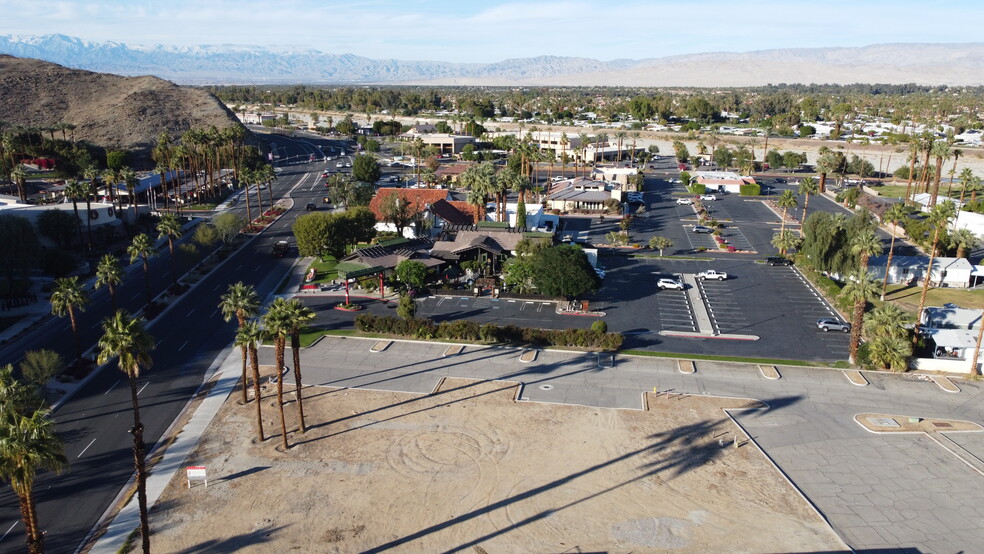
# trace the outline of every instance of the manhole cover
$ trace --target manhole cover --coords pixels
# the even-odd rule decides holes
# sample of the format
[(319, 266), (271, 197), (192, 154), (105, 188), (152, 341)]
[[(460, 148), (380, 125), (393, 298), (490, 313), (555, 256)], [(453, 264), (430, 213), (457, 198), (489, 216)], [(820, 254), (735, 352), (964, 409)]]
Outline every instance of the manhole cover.
[(539, 386), (539, 390), (548, 391), (553, 390), (554, 386), (550, 384), (543, 384)]
[(869, 418), (869, 421), (873, 424), (877, 426), (886, 427), (900, 427), (900, 424), (891, 418)]
[(952, 424), (945, 422), (933, 422), (933, 425), (938, 428), (952, 428)]

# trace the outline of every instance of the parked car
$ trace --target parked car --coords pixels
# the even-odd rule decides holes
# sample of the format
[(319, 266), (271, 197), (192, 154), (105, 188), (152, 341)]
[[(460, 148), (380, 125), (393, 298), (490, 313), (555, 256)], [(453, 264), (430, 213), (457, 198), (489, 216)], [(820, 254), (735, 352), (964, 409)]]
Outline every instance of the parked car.
[(817, 326), (821, 331), (827, 332), (831, 330), (838, 331), (838, 330), (846, 333), (851, 331), (851, 324), (847, 322), (834, 318), (822, 318), (817, 320)]
[(682, 282), (676, 279), (668, 278), (660, 278), (657, 283), (657, 287), (662, 290), (663, 289), (684, 290), (684, 286)]
[(702, 234), (702, 233), (707, 234), (713, 233), (713, 229), (709, 227), (701, 225), (695, 225), (691, 228), (693, 233)]
[(696, 277), (701, 280), (707, 280), (709, 279), (722, 281), (727, 279), (728, 277), (727, 273), (711, 269), (698, 273)]
[(347, 168), (351, 168), (352, 166), (351, 162), (345, 162), (345, 167)]
[(783, 265), (784, 266), (789, 266), (793, 264), (792, 260), (782, 256), (770, 256), (766, 258), (766, 263), (771, 266)]
[(340, 161), (336, 163), (336, 168), (340, 168), (344, 167), (344, 163)]
[(679, 205), (692, 205), (693, 203), (692, 199), (688, 198), (678, 198), (675, 202)]
[(317, 205), (314, 203), (307, 203), (305, 207), (306, 211), (317, 211), (318, 209)]
[(704, 194), (700, 196), (700, 200), (705, 201), (714, 201), (716, 200), (716, 196), (712, 194)]

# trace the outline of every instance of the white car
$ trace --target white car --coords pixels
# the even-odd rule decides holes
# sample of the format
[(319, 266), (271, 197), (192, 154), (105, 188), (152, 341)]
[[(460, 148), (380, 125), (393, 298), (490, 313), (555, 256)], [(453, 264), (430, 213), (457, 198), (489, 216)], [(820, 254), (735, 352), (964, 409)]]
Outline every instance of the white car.
[(657, 286), (659, 289), (663, 289), (684, 290), (684, 286), (682, 282), (678, 280), (669, 278), (662, 278), (657, 281)]
[(712, 194), (704, 194), (700, 196), (700, 200), (705, 201), (714, 201), (716, 200), (716, 196)]
[(678, 198), (675, 202), (679, 205), (692, 205), (693, 203), (692, 199), (688, 198)]

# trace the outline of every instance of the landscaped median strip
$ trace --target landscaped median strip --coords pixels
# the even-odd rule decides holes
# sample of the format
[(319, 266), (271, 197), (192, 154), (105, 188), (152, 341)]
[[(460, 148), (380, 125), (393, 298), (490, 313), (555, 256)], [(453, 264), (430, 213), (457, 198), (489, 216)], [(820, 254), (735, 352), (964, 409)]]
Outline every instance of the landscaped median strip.
[(869, 384), (867, 380), (860, 371), (856, 370), (849, 370), (844, 372), (845, 376), (851, 384), (858, 386), (865, 386)]
[(538, 353), (538, 349), (524, 349), (519, 359), (521, 363), (529, 363), (535, 361), (537, 357)]
[(442, 356), (446, 357), (453, 356), (461, 353), (464, 349), (464, 345), (449, 345)]
[(692, 374), (696, 371), (694, 362), (691, 360), (678, 360), (679, 371), (684, 374)]
[(770, 380), (777, 380), (781, 378), (780, 373), (774, 365), (758, 365), (758, 369), (764, 378)]
[(381, 352), (387, 349), (391, 345), (393, 341), (385, 340), (380, 340), (376, 342), (370, 349), (371, 352), (376, 353)]

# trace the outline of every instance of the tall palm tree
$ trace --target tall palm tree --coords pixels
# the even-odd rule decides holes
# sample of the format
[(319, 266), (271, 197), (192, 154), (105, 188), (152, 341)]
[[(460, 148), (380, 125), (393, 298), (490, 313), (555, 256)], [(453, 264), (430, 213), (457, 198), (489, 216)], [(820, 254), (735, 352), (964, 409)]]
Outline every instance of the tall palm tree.
[(10, 179), (15, 183), (17, 190), (19, 199), (23, 202), (27, 202), (26, 183), (28, 173), (22, 164), (18, 164), (10, 171)]
[(851, 253), (858, 256), (860, 261), (860, 269), (867, 270), (869, 260), (872, 255), (880, 254), (883, 248), (881, 241), (877, 236), (873, 229), (864, 229), (849, 240)]
[(779, 250), (780, 254), (785, 256), (789, 250), (797, 247), (800, 243), (802, 239), (798, 237), (793, 233), (788, 231), (782, 231), (782, 232), (774, 234), (770, 243)]
[(984, 340), (984, 324), (980, 324), (979, 327), (975, 350), (971, 359), (971, 366), (969, 372), (971, 376), (979, 375), (978, 366), (978, 360), (980, 359), (980, 355), (982, 344), (982, 340)]
[(98, 342), (99, 354), (97, 359), (99, 364), (105, 364), (116, 356), (119, 369), (127, 375), (130, 388), (134, 420), (134, 425), (131, 431), (134, 444), (133, 449), (137, 483), (138, 504), (140, 513), (142, 545), (144, 554), (149, 554), (150, 550), (146, 492), (145, 446), (143, 438), (143, 427), (140, 416), (137, 386), (137, 382), (141, 369), (149, 369), (152, 365), (150, 354), (155, 345), (154, 338), (145, 331), (143, 321), (132, 316), (124, 310), (118, 310), (102, 323), (103, 334)]
[(289, 314), (284, 308), (285, 300), (278, 297), (268, 308), (263, 317), (263, 322), (268, 332), (273, 338), (275, 350), (275, 367), (277, 383), (277, 401), (280, 414), (281, 426), (281, 446), (285, 452), (289, 449), (285, 416), (283, 406), (284, 361), (286, 338), (289, 334), (292, 325)]
[(892, 224), (893, 230), (888, 255), (880, 300), (884, 301), (887, 288), (888, 278), (894, 250), (894, 244), (898, 228), (898, 223), (907, 218), (908, 212), (904, 202), (899, 202), (892, 205), (883, 215), (883, 222)]
[(853, 304), (852, 324), (849, 348), (849, 361), (853, 364), (856, 360), (856, 355), (862, 332), (864, 312), (867, 302), (877, 296), (877, 284), (864, 268), (857, 268), (849, 277), (842, 292)]
[[(227, 293), (220, 297), (219, 307), (225, 320), (230, 321), (234, 316), (237, 320), (238, 329), (242, 330), (248, 319), (254, 317), (259, 311), (259, 299), (254, 287), (247, 285), (242, 282), (238, 282), (228, 286)], [(247, 384), (246, 371), (246, 363), (247, 345), (241, 345), (243, 357), (242, 373), (243, 385), (243, 403), (248, 402), (246, 391)]]
[(133, 209), (133, 221), (136, 222), (138, 216), (137, 205), (136, 188), (139, 183), (139, 180), (135, 171), (129, 167), (125, 167), (120, 171), (120, 176), (127, 190), (128, 195), (128, 199)]
[(159, 238), (167, 238), (169, 250), (172, 279), (173, 284), (177, 286), (177, 271), (175, 266), (174, 247), (174, 240), (182, 236), (182, 225), (177, 215), (170, 213), (163, 213), (155, 229), (159, 232)]
[(85, 307), (89, 300), (88, 295), (76, 276), (56, 279), (50, 299), (52, 313), (58, 317), (63, 317), (67, 314), (70, 320), (70, 324), (73, 332), (76, 354), (76, 362), (81, 364), (82, 354), (81, 340), (77, 325), (76, 310), (84, 313)]
[(130, 246), (127, 247), (127, 253), (131, 255), (130, 262), (134, 262), (138, 257), (142, 259), (142, 263), (145, 277), (145, 286), (146, 300), (149, 305), (152, 299), (149, 272), (149, 258), (157, 253), (154, 243), (147, 234), (142, 233), (135, 236)]
[(91, 225), (92, 219), (89, 215), (91, 212), (91, 205), (92, 199), (96, 194), (96, 188), (92, 181), (84, 181), (79, 183), (79, 190), (86, 204), (86, 219), (87, 241), (88, 249), (91, 253), (92, 247), (92, 238)]
[(106, 286), (110, 293), (113, 312), (117, 310), (117, 303), (115, 295), (115, 290), (118, 285), (122, 283), (123, 277), (123, 271), (118, 258), (110, 254), (105, 254), (101, 259), (96, 270), (96, 280), (93, 286), (97, 289), (102, 286)]
[(971, 250), (979, 244), (980, 240), (969, 228), (961, 228), (952, 232), (949, 237), (950, 245), (956, 248), (956, 256), (960, 258), (966, 258), (968, 254), (968, 250)]
[[(234, 344), (243, 348), (244, 355), (248, 353), (252, 371), (254, 394), (256, 409), (258, 439), (261, 443), (265, 440), (263, 428), (261, 393), (258, 354), (258, 346), (262, 341), (264, 332), (257, 321), (247, 321), (237, 332)], [(245, 374), (243, 381), (245, 390), (246, 383)]]
[(960, 204), (963, 205), (966, 191), (971, 187), (968, 186), (977, 179), (973, 172), (970, 168), (964, 168), (960, 174), (961, 187)]
[[(917, 321), (921, 318), (932, 277), (932, 269), (940, 238), (940, 231), (946, 228), (949, 222), (956, 214), (955, 204), (951, 201), (947, 200), (933, 207), (930, 212), (928, 219), (934, 229), (933, 234), (933, 238), (929, 260), (924, 278), (923, 287), (918, 308), (916, 313)], [(914, 333), (913, 344), (918, 340), (918, 333)]]
[(954, 182), (954, 178), (956, 173), (956, 168), (958, 160), (963, 154), (963, 150), (955, 148), (950, 150), (950, 154), (953, 159), (953, 163), (950, 170), (949, 175), (949, 180), (946, 195), (948, 197), (950, 196), (952, 187)]
[[(805, 177), (800, 182), (798, 188), (798, 194), (804, 195), (804, 203), (801, 216), (801, 223), (806, 221), (808, 205), (810, 200), (811, 195), (819, 193), (819, 188), (817, 182), (811, 177)], [(802, 237), (803, 230), (801, 226), (800, 232)]]
[(295, 386), (297, 394), (300, 428), (302, 433), (306, 432), (303, 408), (300, 359), (300, 334), (306, 323), (315, 317), (315, 313), (309, 308), (303, 305), (300, 300), (293, 298), (284, 304), (282, 308), (285, 312), (285, 317), (289, 324), (289, 331), (294, 368)]
[(780, 234), (784, 233), (786, 221), (785, 220), (788, 210), (797, 206), (797, 202), (796, 195), (790, 190), (784, 190), (777, 201), (777, 206), (782, 209), (782, 217)]
[(44, 533), (40, 527), (33, 492), (34, 479), (39, 470), (61, 471), (68, 465), (61, 441), (55, 432), (50, 412), (36, 396), (31, 388), (13, 378), (13, 367), (8, 364), (0, 369), (0, 479), (9, 482), (13, 491), (17, 496), (26, 533), (27, 551), (31, 554), (44, 553)]
[(935, 174), (930, 202), (930, 207), (935, 206), (938, 196), (941, 180), (942, 168), (944, 160), (950, 157), (951, 153), (950, 148), (950, 144), (946, 141), (940, 140), (933, 143), (931, 150), (933, 156), (935, 156)]
[[(72, 203), (75, 217), (75, 222), (78, 236), (79, 244), (82, 245), (84, 241), (82, 235), (82, 229), (81, 220), (79, 216), (78, 203), (79, 200), (85, 198), (85, 192), (82, 187), (82, 185), (78, 180), (74, 180), (66, 186), (64, 190), (65, 197), (69, 199)], [(85, 218), (88, 219), (88, 211)]]

